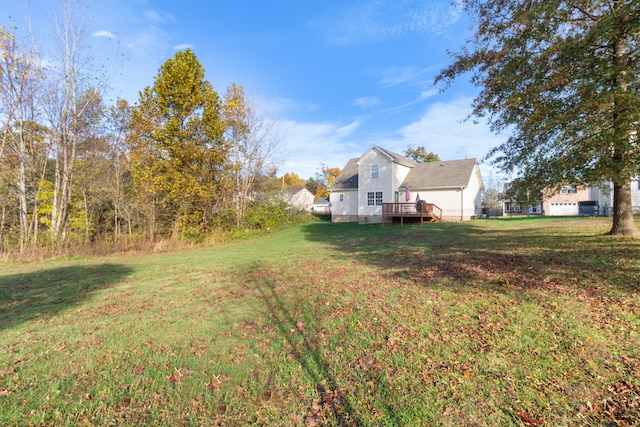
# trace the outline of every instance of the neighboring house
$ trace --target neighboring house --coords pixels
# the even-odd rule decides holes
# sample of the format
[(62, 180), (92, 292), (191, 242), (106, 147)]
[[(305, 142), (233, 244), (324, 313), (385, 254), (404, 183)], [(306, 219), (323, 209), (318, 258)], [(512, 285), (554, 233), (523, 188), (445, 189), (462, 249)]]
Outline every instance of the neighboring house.
[(288, 205), (297, 209), (302, 210), (309, 211), (314, 201), (314, 197), (312, 193), (305, 188), (286, 188), (284, 194), (284, 200)]
[(332, 222), (383, 222), (383, 205), (410, 206), (418, 199), (436, 207), (441, 214), (438, 219), (449, 221), (467, 220), (481, 214), (481, 195), (483, 188), (481, 175), (476, 159), (468, 159), (438, 162), (418, 163), (406, 157), (377, 146), (372, 146), (359, 158), (349, 160), (330, 189)]
[[(575, 186), (565, 185), (557, 192), (549, 196), (541, 196), (539, 201), (533, 204), (527, 205), (523, 202), (506, 199), (504, 203), (504, 216), (521, 215), (571, 216), (588, 215), (611, 215), (613, 204), (613, 185), (608, 181), (600, 185), (586, 186)], [(633, 212), (640, 213), (640, 179), (636, 177), (631, 184)]]
[(556, 193), (548, 197), (543, 197), (542, 202), (542, 214), (549, 216), (577, 216), (581, 214), (586, 215), (598, 215), (599, 211), (599, 205), (596, 200), (590, 200), (590, 187), (565, 185)]
[(331, 208), (330, 199), (327, 197), (321, 197), (313, 203), (310, 210), (312, 214), (319, 215), (327, 215), (331, 214)]

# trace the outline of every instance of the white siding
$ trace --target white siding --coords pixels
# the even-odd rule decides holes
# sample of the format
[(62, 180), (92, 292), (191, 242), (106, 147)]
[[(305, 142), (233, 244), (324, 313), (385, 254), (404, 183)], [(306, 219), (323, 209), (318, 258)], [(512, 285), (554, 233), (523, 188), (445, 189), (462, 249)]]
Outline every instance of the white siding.
[[(383, 203), (393, 202), (394, 193), (393, 180), (394, 173), (392, 160), (387, 156), (372, 148), (360, 160), (358, 165), (359, 169), (358, 210), (358, 215), (362, 221), (372, 222), (381, 221), (382, 213), (382, 206), (367, 206), (367, 193), (372, 192), (383, 192)], [(371, 164), (378, 164), (379, 177), (376, 180), (371, 178)]]
[(461, 216), (461, 206), (464, 202), (463, 195), (460, 188), (454, 189), (431, 190), (423, 192), (420, 195), (421, 199), (434, 204), (442, 210), (443, 219), (450, 221), (460, 220)]
[[(407, 176), (411, 169), (408, 167), (398, 164), (394, 164), (393, 173), (393, 177), (392, 188), (396, 191), (402, 191), (402, 196), (401, 194), (399, 202), (404, 202), (405, 193), (404, 192), (405, 188), (400, 188), (400, 186)], [(396, 202), (393, 198), (389, 202)]]
[[(452, 221), (468, 220), (473, 216), (478, 216), (481, 212), (481, 201), (482, 181), (478, 166), (476, 165), (470, 177), (470, 179), (466, 187), (420, 190), (411, 191), (413, 197), (415, 197), (415, 193), (419, 193), (421, 199), (434, 204), (442, 210), (443, 220)], [(404, 192), (399, 196), (404, 202)]]
[[(354, 189), (352, 190), (337, 190), (332, 192), (330, 197), (332, 217), (332, 220), (336, 222), (353, 221), (357, 221), (358, 203), (358, 191)], [(343, 199), (341, 202), (340, 199), (341, 194)]]

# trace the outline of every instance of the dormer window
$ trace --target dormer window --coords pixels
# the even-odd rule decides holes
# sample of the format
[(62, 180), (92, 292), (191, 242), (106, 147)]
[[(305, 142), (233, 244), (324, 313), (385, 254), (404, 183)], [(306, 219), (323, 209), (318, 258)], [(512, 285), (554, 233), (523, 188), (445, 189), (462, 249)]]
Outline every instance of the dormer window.
[(374, 180), (375, 180), (379, 179), (379, 165), (377, 164), (372, 164), (371, 167), (371, 179)]

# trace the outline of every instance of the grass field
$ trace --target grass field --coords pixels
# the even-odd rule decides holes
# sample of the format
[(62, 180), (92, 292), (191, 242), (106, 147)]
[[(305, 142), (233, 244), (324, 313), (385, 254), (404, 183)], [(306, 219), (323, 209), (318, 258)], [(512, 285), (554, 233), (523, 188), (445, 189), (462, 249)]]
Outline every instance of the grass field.
[(246, 241), (216, 247), (162, 253), (0, 264), (0, 425), (105, 425), (441, 426), (507, 426), (640, 425), (640, 241), (602, 235), (611, 227), (608, 219), (522, 218), (397, 226), (339, 224), (317, 221)]

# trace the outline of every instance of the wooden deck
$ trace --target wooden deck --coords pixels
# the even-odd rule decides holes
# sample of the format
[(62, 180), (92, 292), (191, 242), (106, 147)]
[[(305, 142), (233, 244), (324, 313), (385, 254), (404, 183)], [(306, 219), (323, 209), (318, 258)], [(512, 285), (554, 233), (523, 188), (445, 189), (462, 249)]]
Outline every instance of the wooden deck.
[(417, 207), (415, 203), (382, 203), (382, 223), (385, 224), (387, 218), (399, 218), (402, 226), (404, 222), (404, 218), (420, 218), (420, 223), (428, 222), (441, 221), (442, 219), (442, 210), (436, 205), (422, 201)]

